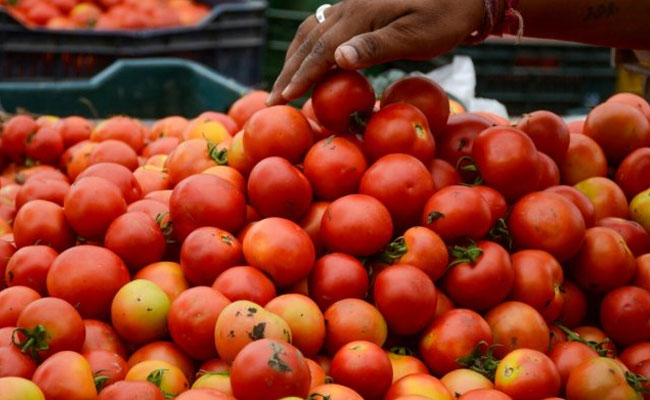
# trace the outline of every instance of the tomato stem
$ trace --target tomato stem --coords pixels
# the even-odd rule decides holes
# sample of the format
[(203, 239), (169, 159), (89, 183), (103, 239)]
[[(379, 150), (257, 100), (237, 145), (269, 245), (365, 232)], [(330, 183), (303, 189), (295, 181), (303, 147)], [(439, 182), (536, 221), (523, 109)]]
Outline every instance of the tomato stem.
[[(12, 334), (12, 344), (19, 347), (22, 353), (29, 354), (34, 361), (39, 362), (39, 357), (38, 352), (48, 350), (49, 348), (46, 328), (40, 324), (31, 329), (21, 328), (15, 328)], [(24, 335), (26, 339), (22, 342), (17, 342), (15, 336), (17, 332)]]
[(512, 237), (509, 232), (509, 229), (506, 222), (504, 218), (499, 218), (496, 222), (494, 227), (490, 230), (488, 234), (488, 238), (493, 241), (497, 242), (503, 245), (510, 251), (513, 246), (513, 241)]
[(164, 373), (169, 370), (160, 368), (162, 369), (157, 369), (153, 371), (147, 376), (146, 380), (154, 385), (160, 389), (162, 393), (164, 398), (169, 399), (175, 398), (177, 395), (172, 394), (167, 392), (161, 388)]
[(228, 161), (228, 153), (227, 149), (219, 149), (217, 145), (213, 141), (208, 141), (208, 151), (209, 157), (219, 165), (227, 165)]
[(400, 259), (408, 250), (404, 237), (400, 236), (386, 246), (385, 250), (379, 254), (380, 260), (386, 263), (391, 264)]
[(458, 245), (451, 247), (449, 251), (451, 256), (453, 260), (449, 265), (449, 267), (462, 263), (468, 263), (472, 264), (476, 262), (481, 255), (483, 254), (483, 250), (474, 242), (470, 240), (470, 243), (466, 248)]
[(412, 356), (415, 354), (414, 351), (406, 347), (394, 347), (390, 349), (390, 352), (395, 354), (404, 356), (409, 355), (407, 356)]
[(98, 392), (103, 388), (103, 386), (105, 383), (109, 378), (108, 376), (95, 376), (94, 379), (94, 384)]
[(603, 357), (607, 357), (609, 350), (603, 346), (607, 345), (606, 344), (610, 342), (609, 337), (600, 342), (590, 341), (592, 340), (587, 340), (579, 335), (579, 334), (571, 330), (565, 326), (561, 324), (556, 324), (560, 330), (566, 334), (568, 341), (574, 341), (582, 343), (588, 346), (598, 353), (599, 356)]
[(641, 375), (633, 373), (629, 371), (625, 371), (625, 375), (627, 383), (638, 393), (650, 393), (650, 389), (649, 389), (643, 385), (649, 381), (649, 379)]
[(499, 364), (499, 360), (496, 359), (493, 354), (495, 348), (501, 346), (500, 344), (490, 345), (484, 341), (480, 341), (473, 352), (463, 357), (457, 359), (455, 362), (462, 366), (470, 369), (483, 375), (489, 379), (494, 381), (496, 370)]

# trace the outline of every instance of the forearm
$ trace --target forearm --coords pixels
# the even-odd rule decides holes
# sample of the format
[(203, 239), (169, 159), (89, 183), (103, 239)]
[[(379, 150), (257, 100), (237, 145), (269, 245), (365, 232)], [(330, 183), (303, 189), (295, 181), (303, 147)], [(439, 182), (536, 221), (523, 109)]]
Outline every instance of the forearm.
[(565, 40), (612, 47), (639, 49), (650, 49), (650, 0), (520, 0), (519, 8), (524, 20), (524, 36), (532, 37)]

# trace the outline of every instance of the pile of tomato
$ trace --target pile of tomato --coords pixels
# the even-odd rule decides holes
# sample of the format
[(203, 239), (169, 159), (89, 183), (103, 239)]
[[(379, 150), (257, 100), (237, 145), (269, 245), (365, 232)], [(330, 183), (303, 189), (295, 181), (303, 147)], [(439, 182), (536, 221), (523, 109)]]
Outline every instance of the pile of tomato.
[(626, 400), (650, 398), (650, 105), (631, 93), (618, 95), (593, 109), (585, 120), (568, 124), (552, 112), (535, 111), (513, 124), (492, 114), (468, 113), (450, 115), (448, 97), (435, 83), (420, 77), (407, 77), (390, 85), (379, 101), (366, 79), (357, 72), (333, 70), (319, 82), (302, 110), (289, 106), (264, 107), (267, 92), (252, 92), (234, 103), (227, 114), (208, 111), (191, 120), (172, 115), (148, 126), (136, 119), (119, 115), (97, 123), (78, 117), (16, 115), (3, 124), (0, 144), (3, 166), (0, 194), (0, 394), (2, 400), (178, 399), (461, 400)]
[(37, 26), (60, 30), (75, 29), (122, 30), (135, 30), (195, 25), (209, 13), (209, 7), (194, 0), (0, 0), (0, 6), (6, 7), (9, 12), (20, 21), (29, 26)]

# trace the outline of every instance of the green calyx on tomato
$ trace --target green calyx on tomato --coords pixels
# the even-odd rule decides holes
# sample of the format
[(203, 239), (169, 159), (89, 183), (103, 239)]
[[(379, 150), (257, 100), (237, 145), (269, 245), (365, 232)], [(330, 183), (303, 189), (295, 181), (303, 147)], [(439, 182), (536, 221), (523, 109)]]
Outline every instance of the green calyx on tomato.
[(607, 338), (600, 342), (597, 342), (585, 339), (575, 332), (560, 324), (556, 324), (567, 336), (567, 341), (576, 341), (585, 344), (591, 348), (602, 357), (608, 357), (608, 349), (604, 346), (611, 341)]
[(331, 395), (324, 395), (317, 393), (313, 393), (309, 395), (309, 397), (305, 400), (330, 400), (332, 399)]
[(506, 222), (505, 218), (499, 218), (496, 222), (494, 227), (488, 232), (488, 238), (491, 240), (501, 244), (508, 250), (511, 251), (513, 244), (513, 240)]
[(355, 112), (350, 115), (350, 127), (351, 127), (350, 131), (353, 133), (363, 133), (368, 122), (370, 116), (366, 113)]
[[(22, 353), (29, 354), (34, 361), (38, 362), (39, 360), (38, 351), (45, 351), (49, 349), (48, 340), (48, 334), (46, 328), (40, 324), (34, 327), (33, 329), (19, 328), (14, 329), (12, 336), (12, 343), (20, 349)], [(16, 342), (15, 335), (18, 332), (25, 336), (25, 340), (21, 342)]]
[(483, 250), (474, 242), (470, 241), (469, 245), (465, 247), (457, 245), (454, 246), (449, 249), (449, 252), (453, 261), (449, 265), (449, 267), (462, 263), (468, 263), (472, 264), (476, 262), (481, 255), (483, 254)]
[(475, 178), (473, 182), (469, 183), (465, 182), (461, 183), (462, 185), (467, 186), (476, 186), (483, 185), (485, 182), (481, 175), (479, 170), (477, 166), (472, 157), (468, 156), (464, 156), (459, 158), (456, 164), (456, 168), (460, 171), (477, 173)]
[(436, 220), (444, 217), (444, 214), (438, 211), (434, 211), (427, 215), (427, 223), (430, 224), (434, 222)]
[(500, 361), (494, 357), (493, 353), (496, 347), (500, 346), (499, 344), (489, 345), (484, 341), (480, 341), (473, 352), (463, 357), (457, 359), (456, 363), (464, 367), (479, 373), (491, 380), (494, 380), (496, 371)]
[(167, 369), (160, 368), (153, 371), (147, 376), (147, 381), (153, 384), (161, 390), (163, 397), (167, 399), (171, 399), (177, 397), (177, 394), (172, 394), (167, 392), (162, 389), (162, 382), (163, 376)]
[(163, 221), (168, 214), (168, 212), (164, 212), (157, 215), (155, 221), (159, 225), (162, 232), (166, 240), (166, 244), (174, 244), (175, 242), (173, 235), (173, 224), (171, 220), (167, 220), (164, 224)]
[(387, 245), (384, 251), (379, 254), (379, 258), (380, 260), (389, 264), (393, 264), (397, 260), (401, 258), (408, 250), (405, 239), (402, 235)]
[(405, 347), (394, 347), (390, 349), (390, 352), (397, 355), (406, 356), (414, 356), (415, 352), (409, 348)]
[(625, 371), (625, 377), (627, 382), (636, 392), (641, 393), (650, 393), (650, 389), (647, 388), (643, 385), (649, 381), (649, 379), (641, 375), (633, 373), (629, 371)]
[(228, 153), (227, 149), (219, 149), (217, 144), (209, 140), (207, 145), (209, 157), (219, 165), (227, 165), (228, 161)]
[[(102, 389), (106, 381), (110, 379), (108, 376), (104, 376), (100, 375), (98, 376), (94, 376), (94, 385), (98, 392)], [(102, 371), (98, 371), (99, 374)]]

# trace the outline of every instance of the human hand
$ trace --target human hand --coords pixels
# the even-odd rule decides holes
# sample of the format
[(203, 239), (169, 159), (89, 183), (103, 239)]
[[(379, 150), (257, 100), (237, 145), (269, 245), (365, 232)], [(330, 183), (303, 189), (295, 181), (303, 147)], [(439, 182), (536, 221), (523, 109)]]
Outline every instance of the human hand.
[(462, 43), (469, 35), (480, 27), (484, 13), (483, 0), (344, 0), (325, 10), (325, 22), (319, 23), (313, 15), (302, 23), (287, 52), (284, 68), (280, 74), (267, 101), (268, 105), (280, 104), (300, 97), (335, 64), (344, 69), (356, 70), (397, 59), (427, 59), (447, 52)]

